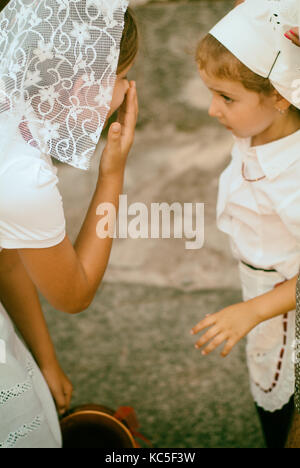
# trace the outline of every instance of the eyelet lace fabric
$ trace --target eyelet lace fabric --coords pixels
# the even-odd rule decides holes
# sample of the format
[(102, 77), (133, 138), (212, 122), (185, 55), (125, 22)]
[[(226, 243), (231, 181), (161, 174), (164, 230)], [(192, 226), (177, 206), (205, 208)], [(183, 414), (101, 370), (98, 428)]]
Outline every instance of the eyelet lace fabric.
[[(88, 168), (100, 136), (109, 111), (115, 81), (125, 14), (128, 4), (128, 0), (11, 0), (0, 14), (0, 113), (4, 112), (15, 121), (19, 122), (19, 128), (25, 141), (58, 160), (84, 170)], [(5, 127), (1, 130), (5, 136)]]
[(10, 433), (5, 441), (1, 442), (0, 443), (0, 448), (14, 448), (19, 440), (19, 439), (27, 437), (30, 433), (34, 431), (39, 429), (42, 423), (43, 419), (42, 415), (38, 415), (28, 424), (24, 424), (21, 426), (15, 431)]
[[(260, 323), (249, 332), (247, 336), (246, 354), (250, 380), (250, 389), (255, 402), (261, 407), (267, 411), (272, 412), (282, 408), (289, 400), (294, 392), (295, 382), (293, 353), (294, 355), (293, 345), (295, 334), (295, 311), (291, 311), (284, 315), (275, 317)], [(244, 302), (267, 292), (271, 290), (285, 280), (283, 276), (277, 272), (265, 272), (261, 270), (256, 271), (252, 270), (243, 264), (239, 266)]]
[(0, 448), (60, 448), (62, 444), (60, 425), (54, 401), (46, 381), (34, 358), (16, 333), (11, 320), (0, 301), (0, 337), (5, 343), (5, 358), (0, 365)]
[[(27, 379), (23, 382), (17, 384), (10, 388), (4, 390), (0, 390), (0, 406), (3, 405), (11, 400), (19, 397), (32, 388), (32, 382), (33, 368), (32, 364), (28, 359), (27, 364), (27, 369), (28, 375)], [(1, 443), (0, 446), (1, 448)]]
[[(43, 415), (40, 414), (35, 416), (33, 420), (28, 423), (25, 423), (20, 426), (14, 431), (10, 432), (7, 436), (5, 440), (0, 441), (0, 448), (14, 448), (20, 439), (24, 439), (26, 437), (32, 432), (39, 429), (44, 419)], [(0, 406), (5, 404), (12, 400), (17, 399), (21, 397), (28, 391), (32, 389), (32, 380), (34, 373), (34, 368), (32, 363), (30, 359), (28, 359), (26, 365), (27, 372), (28, 376), (26, 380), (22, 383), (17, 384), (12, 387), (5, 390), (0, 390)]]

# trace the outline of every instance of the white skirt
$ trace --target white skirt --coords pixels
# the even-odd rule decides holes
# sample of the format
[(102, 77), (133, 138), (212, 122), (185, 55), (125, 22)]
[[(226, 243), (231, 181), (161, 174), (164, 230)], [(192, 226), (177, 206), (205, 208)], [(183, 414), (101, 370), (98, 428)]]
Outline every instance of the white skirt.
[[(268, 411), (272, 412), (281, 408), (287, 403), (294, 392), (295, 379), (294, 372), (294, 363), (293, 359), (295, 334), (295, 311), (293, 310), (284, 315), (281, 315), (263, 322), (258, 325), (248, 334), (246, 350), (248, 367), (249, 371), (251, 392), (257, 405)], [(272, 290), (276, 284), (283, 282), (285, 278), (277, 272), (256, 271), (240, 262), (239, 267), (244, 301), (248, 300)]]
[(60, 448), (62, 444), (60, 428), (55, 405), (48, 387), (34, 359), (16, 334), (12, 322), (0, 302), (0, 448)]

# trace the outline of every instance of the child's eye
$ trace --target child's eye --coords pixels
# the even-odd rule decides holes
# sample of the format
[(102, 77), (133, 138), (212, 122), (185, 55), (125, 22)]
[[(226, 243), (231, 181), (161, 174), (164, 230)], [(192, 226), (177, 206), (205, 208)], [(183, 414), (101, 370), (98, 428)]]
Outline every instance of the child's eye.
[(234, 100), (225, 95), (221, 95), (221, 96), (226, 102), (227, 103), (232, 103), (233, 101)]

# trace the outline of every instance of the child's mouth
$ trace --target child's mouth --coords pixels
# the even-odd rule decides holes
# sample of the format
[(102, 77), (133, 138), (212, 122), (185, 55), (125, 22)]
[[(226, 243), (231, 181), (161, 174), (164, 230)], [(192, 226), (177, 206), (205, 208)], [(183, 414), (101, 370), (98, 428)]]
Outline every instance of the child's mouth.
[(226, 129), (230, 131), (233, 129), (227, 125), (223, 122), (219, 120), (220, 124), (226, 128)]

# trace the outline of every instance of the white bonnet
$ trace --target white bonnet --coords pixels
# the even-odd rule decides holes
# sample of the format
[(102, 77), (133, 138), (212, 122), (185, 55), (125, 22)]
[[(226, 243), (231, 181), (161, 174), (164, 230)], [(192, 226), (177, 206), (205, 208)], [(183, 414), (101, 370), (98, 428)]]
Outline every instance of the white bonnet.
[(300, 25), (300, 0), (247, 0), (232, 10), (210, 30), (211, 34), (245, 65), (255, 73), (265, 78), (269, 78), (272, 84), (279, 93), (292, 104), (300, 109), (300, 49), (283, 35), (293, 27)]

